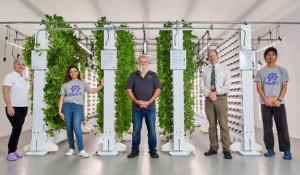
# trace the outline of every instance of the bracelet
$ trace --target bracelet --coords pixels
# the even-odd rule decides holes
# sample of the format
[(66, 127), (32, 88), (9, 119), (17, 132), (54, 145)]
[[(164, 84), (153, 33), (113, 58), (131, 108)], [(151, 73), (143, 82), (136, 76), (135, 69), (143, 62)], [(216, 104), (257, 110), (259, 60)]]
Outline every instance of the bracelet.
[(278, 98), (277, 100), (281, 102), (283, 101)]

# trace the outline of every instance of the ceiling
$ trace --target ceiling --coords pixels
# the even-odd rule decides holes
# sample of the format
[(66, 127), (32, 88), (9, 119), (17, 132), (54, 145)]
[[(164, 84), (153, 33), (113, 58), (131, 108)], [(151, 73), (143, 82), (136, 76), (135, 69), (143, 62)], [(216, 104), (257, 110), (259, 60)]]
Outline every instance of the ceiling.
[[(49, 1), (39, 0), (1, 0), (0, 10), (2, 15), (0, 15), (0, 21), (40, 21), (45, 18), (44, 14), (52, 15), (56, 14), (64, 17), (65, 21), (96, 21), (105, 15), (108, 21), (174, 21), (183, 19), (186, 21), (277, 21), (300, 9), (300, 0), (288, 0), (284, 1), (274, 0), (213, 0), (209, 1), (197, 0), (109, 0), (53, 0)], [(34, 28), (35, 24), (11, 24), (10, 26), (20, 31), (25, 34), (30, 35), (34, 34)], [(256, 38), (258, 34), (266, 33), (270, 28), (273, 28), (277, 25), (252, 25), (252, 38)], [(215, 30), (211, 32), (211, 38), (225, 38), (231, 32)], [(214, 28), (239, 28), (240, 25), (224, 24), (214, 24)], [(146, 32), (147, 39), (153, 39), (158, 36), (158, 31), (151, 30)], [(0, 25), (0, 34), (3, 39), (6, 35), (6, 29), (5, 25)], [(142, 31), (133, 31), (137, 39), (143, 37)], [(145, 27), (163, 27), (163, 24), (145, 24)], [(193, 27), (203, 27), (208, 28), (211, 24), (193, 24)], [(200, 37), (206, 32), (204, 31), (194, 31), (193, 34)], [(77, 24), (78, 27), (94, 27), (94, 24)], [(132, 27), (142, 27), (143, 24), (128, 24)], [(290, 21), (300, 21), (300, 17), (296, 17)], [(3, 48), (4, 43), (4, 39), (0, 41), (0, 47)], [(155, 45), (150, 45), (148, 49), (155, 49)], [(84, 31), (88, 36), (92, 33), (89, 31)], [(147, 42), (155, 44), (155, 40), (150, 40)], [(142, 45), (137, 45), (135, 49), (140, 49)], [(137, 40), (138, 44), (143, 41)], [(155, 57), (155, 53), (151, 54)]]

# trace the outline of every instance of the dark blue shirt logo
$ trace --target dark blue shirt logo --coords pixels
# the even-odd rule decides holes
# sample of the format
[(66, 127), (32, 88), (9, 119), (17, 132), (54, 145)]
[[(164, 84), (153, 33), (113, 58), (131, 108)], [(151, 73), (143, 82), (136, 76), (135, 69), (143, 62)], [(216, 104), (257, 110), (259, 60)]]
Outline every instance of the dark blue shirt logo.
[(81, 87), (80, 89), (79, 85), (75, 85), (73, 86), (69, 89), (73, 92), (68, 94), (70, 95), (68, 96), (80, 96), (81, 95), (80, 91)]
[(279, 83), (279, 81), (277, 81), (278, 77), (277, 74), (272, 72), (270, 75), (269, 73), (267, 78), (268, 80), (269, 81), (265, 82), (265, 85), (278, 85)]

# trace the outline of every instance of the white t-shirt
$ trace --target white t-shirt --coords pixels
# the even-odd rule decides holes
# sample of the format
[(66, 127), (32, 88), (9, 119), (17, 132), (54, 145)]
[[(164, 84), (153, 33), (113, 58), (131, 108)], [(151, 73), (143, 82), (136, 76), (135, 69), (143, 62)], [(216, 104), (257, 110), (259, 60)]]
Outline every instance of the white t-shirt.
[(26, 79), (24, 74), (23, 73), (22, 77), (15, 71), (11, 73), (7, 75), (6, 75), (4, 80), (3, 85), (11, 86), (11, 88), (9, 92), (8, 93), (10, 98), (11, 104), (14, 107), (27, 107), (28, 105), (28, 98), (30, 87), (30, 82)]

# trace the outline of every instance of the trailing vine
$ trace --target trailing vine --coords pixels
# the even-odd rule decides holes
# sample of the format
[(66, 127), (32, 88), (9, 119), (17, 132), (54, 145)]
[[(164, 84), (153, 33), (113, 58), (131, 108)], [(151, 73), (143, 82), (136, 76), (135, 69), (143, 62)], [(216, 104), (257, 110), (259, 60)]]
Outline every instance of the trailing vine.
[[(118, 39), (116, 44), (118, 51), (118, 56), (116, 76), (116, 100), (115, 98), (116, 106), (116, 131), (118, 138), (122, 138), (123, 133), (125, 133), (130, 129), (131, 117), (132, 116), (131, 103), (130, 99), (128, 98), (125, 90), (124, 89), (128, 78), (131, 72), (135, 71), (135, 66), (134, 45), (135, 45), (134, 41), (134, 37), (132, 33), (128, 31), (117, 31)], [(92, 31), (94, 37), (96, 41), (95, 44), (97, 49), (95, 53), (96, 59), (99, 63), (97, 67), (96, 73), (98, 74), (98, 79), (99, 83), (104, 74), (102, 69), (101, 71), (101, 52), (104, 48), (104, 30), (98, 30), (96, 31)], [(97, 122), (99, 126), (98, 130), (103, 134), (103, 91), (99, 91), (98, 94), (99, 101), (97, 105)], [(105, 23), (101, 23), (106, 21), (106, 17), (101, 17), (95, 25), (98, 29), (104, 27)], [(119, 27), (129, 27), (124, 24)]]
[[(124, 88), (125, 88), (128, 78), (132, 72), (136, 71), (136, 63), (134, 47), (136, 43), (134, 41), (134, 37), (133, 33), (127, 30), (118, 30), (116, 32), (118, 37), (116, 46), (118, 51), (117, 50), (118, 59), (117, 63), (116, 80), (116, 86), (115, 84), (116, 92), (116, 100), (115, 98), (116, 106), (116, 119), (117, 117), (116, 124), (116, 133), (118, 138), (122, 138), (123, 134), (127, 132), (131, 128), (132, 114), (132, 102), (128, 97), (126, 92)], [(118, 27), (123, 28), (128, 28), (127, 24), (123, 24)]]
[[(31, 51), (34, 50), (35, 41), (35, 37), (33, 34), (33, 36), (26, 38), (25, 45), (24, 43), (22, 51), (23, 57), (23, 58), (26, 62), (27, 65), (26, 65), (29, 71), (30, 72), (29, 77), (33, 77), (32, 76), (34, 72), (35, 71), (31, 69)], [(31, 105), (30, 110), (31, 108), (31, 116), (33, 113), (32, 114), (33, 108), (33, 89), (32, 89), (29, 94), (31, 95), (30, 97)]]
[[(58, 106), (60, 95), (60, 90), (64, 80), (65, 74), (69, 66), (78, 64), (79, 60), (82, 64), (84, 70), (85, 64), (82, 63), (87, 62), (87, 57), (85, 51), (79, 47), (77, 43), (77, 39), (74, 31), (47, 31), (51, 34), (48, 39), (50, 44), (50, 48), (47, 52), (48, 70), (46, 73), (46, 83), (44, 90), (45, 93), (44, 100), (47, 106), (46, 109), (43, 109), (45, 115), (44, 119), (48, 127), (48, 131), (47, 131), (50, 136), (54, 136), (53, 131), (57, 131), (61, 129), (66, 129), (64, 121), (59, 117), (58, 112)], [(45, 22), (56, 22), (54, 23), (47, 23), (46, 26), (47, 29), (52, 28), (71, 28), (70, 24), (64, 23), (59, 23), (64, 21), (63, 17), (55, 15), (51, 16), (46, 14), (46, 20), (42, 20)]]
[[(168, 133), (167, 139), (172, 139), (172, 135), (171, 134), (173, 131), (173, 113), (174, 109), (172, 104), (173, 102), (171, 89), (173, 88), (172, 81), (172, 70), (170, 70), (170, 54), (172, 37), (171, 35), (172, 31), (170, 30), (162, 30), (160, 31), (159, 32), (159, 37), (156, 37), (157, 45), (157, 70), (158, 76), (162, 85), (161, 93), (158, 99), (159, 107), (158, 106), (159, 127), (160, 127), (164, 130), (162, 134), (167, 135)], [(172, 27), (172, 22), (168, 22), (164, 24), (164, 27)]]
[[(194, 104), (194, 95), (192, 98), (191, 94), (194, 87), (194, 81), (192, 81), (196, 78), (195, 74), (196, 70), (195, 68), (195, 64), (193, 60), (197, 54), (194, 51), (195, 47), (193, 41), (192, 43), (192, 39), (196, 39), (198, 38), (194, 35), (193, 35), (191, 30), (183, 30), (183, 49), (186, 50), (186, 70), (184, 70), (184, 124), (185, 128), (184, 129), (185, 133), (189, 132), (190, 136), (190, 140), (192, 138), (192, 134), (195, 130), (195, 125), (193, 124), (194, 118), (194, 111), (192, 107)], [(192, 28), (191, 23), (187, 24), (188, 23), (184, 23), (183, 26), (185, 28)]]
[[(159, 32), (159, 37), (156, 38), (157, 44), (157, 69), (160, 80), (163, 88), (162, 87), (161, 93), (158, 100), (159, 106), (158, 117), (159, 115), (159, 126), (164, 129), (163, 134), (167, 135), (167, 139), (173, 139), (171, 134), (173, 131), (173, 113), (174, 109), (172, 103), (173, 103), (172, 94), (172, 71), (170, 68), (170, 55), (172, 36), (171, 37), (172, 30), (167, 30)], [(192, 35), (192, 31), (183, 30), (183, 49), (186, 50), (186, 65), (187, 69), (184, 72), (184, 124), (185, 126), (184, 131), (190, 133), (190, 140), (191, 138), (191, 134), (195, 131), (195, 127), (193, 124), (194, 116), (194, 112), (191, 105), (194, 105), (194, 97), (190, 97), (194, 86), (193, 81), (195, 77), (194, 73), (196, 72), (195, 67), (193, 60), (196, 55), (194, 51), (195, 47), (193, 42), (190, 40), (198, 38), (196, 36)], [(168, 22), (169, 23), (164, 24), (164, 27), (172, 27), (172, 23)], [(191, 24), (184, 24), (183, 27), (186, 28), (186, 27), (191, 28)]]
[[(95, 30), (97, 31), (92, 31), (93, 35), (95, 38), (95, 43), (94, 43), (97, 49), (95, 52), (95, 58), (98, 62), (97, 68), (95, 71), (98, 76), (97, 81), (100, 82), (101, 82), (102, 77), (104, 77), (104, 73), (102, 69), (101, 71), (101, 50), (105, 49), (104, 48), (104, 31), (102, 30)], [(99, 98), (97, 106), (97, 111), (96, 109), (97, 114), (96, 116), (97, 120), (97, 124), (99, 125), (98, 129), (102, 134), (103, 132), (103, 94), (105, 86), (103, 89), (99, 91), (98, 92), (98, 98)], [(97, 28), (101, 28), (104, 27), (105, 23), (100, 23), (106, 21), (106, 17), (101, 17), (101, 18), (98, 22), (94, 24)], [(94, 133), (97, 134), (98, 132)]]

